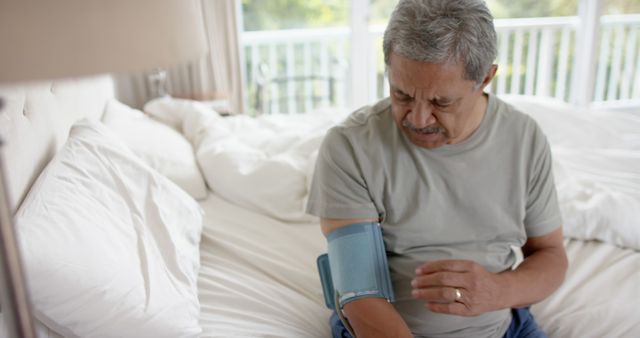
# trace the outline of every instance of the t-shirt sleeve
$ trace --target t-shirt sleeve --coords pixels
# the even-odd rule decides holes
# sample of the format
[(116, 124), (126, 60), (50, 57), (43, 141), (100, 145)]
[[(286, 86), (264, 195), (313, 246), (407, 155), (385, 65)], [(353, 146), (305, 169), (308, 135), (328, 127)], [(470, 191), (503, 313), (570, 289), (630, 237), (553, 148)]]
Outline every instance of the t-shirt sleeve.
[(373, 202), (366, 183), (354, 146), (348, 139), (340, 127), (335, 127), (328, 132), (320, 148), (314, 172), (307, 205), (307, 212), (323, 218), (341, 219), (358, 218), (378, 218), (379, 214)]
[(556, 189), (553, 175), (551, 150), (546, 137), (537, 125), (534, 133), (533, 140), (532, 164), (530, 168), (528, 186), (528, 190), (526, 208), (526, 214), (524, 222), (526, 232), (528, 237), (535, 237), (547, 234), (561, 226), (562, 222), (562, 218), (559, 208)]

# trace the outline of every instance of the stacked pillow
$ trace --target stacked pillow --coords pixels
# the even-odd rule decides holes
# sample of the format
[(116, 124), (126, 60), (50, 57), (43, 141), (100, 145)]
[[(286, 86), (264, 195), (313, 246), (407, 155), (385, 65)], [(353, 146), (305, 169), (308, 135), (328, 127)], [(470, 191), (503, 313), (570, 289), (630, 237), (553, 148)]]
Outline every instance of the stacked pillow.
[(63, 336), (72, 337), (195, 337), (199, 335), (199, 302), (197, 296), (197, 278), (199, 266), (199, 244), (202, 225), (202, 212), (197, 203), (181, 189), (162, 175), (154, 171), (134, 154), (107, 128), (99, 122), (81, 121), (72, 128), (68, 141), (42, 173), (14, 216), (36, 317)]
[(195, 149), (196, 157), (208, 187), (216, 194), (235, 204), (281, 221), (295, 223), (306, 223), (318, 221), (316, 217), (306, 214), (305, 206), (318, 148), (327, 130), (347, 115), (345, 111), (331, 111), (293, 115), (271, 115), (255, 118), (243, 115), (222, 118), (212, 110), (204, 108), (193, 101), (170, 99), (157, 99), (145, 104), (145, 112), (158, 119), (179, 128)]
[(207, 197), (207, 189), (199, 168), (197, 164), (192, 146), (181, 133), (170, 126), (149, 117), (140, 111), (131, 108), (114, 99), (107, 104), (103, 118), (103, 122), (139, 157), (152, 168), (166, 176), (196, 199), (200, 200)]

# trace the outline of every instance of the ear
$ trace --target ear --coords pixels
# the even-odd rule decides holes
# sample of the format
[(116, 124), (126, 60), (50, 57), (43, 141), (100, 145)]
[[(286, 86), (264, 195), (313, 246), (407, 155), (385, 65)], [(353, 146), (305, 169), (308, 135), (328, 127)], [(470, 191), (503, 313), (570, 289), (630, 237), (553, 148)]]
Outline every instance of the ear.
[(481, 84), (478, 86), (481, 91), (484, 91), (485, 87), (490, 84), (490, 83), (493, 79), (494, 78), (498, 68), (498, 64), (492, 64), (492, 65), (487, 73), (484, 78)]

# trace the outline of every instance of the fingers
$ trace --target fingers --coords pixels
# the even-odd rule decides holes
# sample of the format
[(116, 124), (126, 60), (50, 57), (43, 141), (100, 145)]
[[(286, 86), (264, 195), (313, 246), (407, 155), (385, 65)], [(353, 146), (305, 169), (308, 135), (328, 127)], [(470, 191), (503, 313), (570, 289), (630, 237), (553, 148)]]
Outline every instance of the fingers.
[[(413, 289), (412, 294), (414, 298), (425, 301), (428, 308), (435, 312), (473, 316), (500, 308), (504, 302), (500, 298), (501, 294), (500, 290), (505, 288), (500, 286), (499, 275), (488, 271), (478, 264), (470, 261), (460, 260), (442, 260), (425, 263), (416, 269), (416, 275), (411, 284)], [(456, 289), (460, 292), (460, 296), (456, 298)]]
[(477, 272), (477, 264), (471, 261), (459, 260), (442, 260), (425, 263), (417, 269), (416, 277), (410, 282), (413, 289), (412, 296), (428, 302), (449, 303), (461, 300), (456, 298), (455, 289), (465, 290), (465, 293), (470, 294), (474, 292), (478, 277)]
[(421, 275), (428, 274), (441, 271), (460, 272), (467, 272), (472, 271), (475, 267), (476, 263), (472, 261), (464, 260), (439, 260), (437, 261), (427, 262), (418, 267), (415, 271), (416, 275)]
[[(466, 316), (475, 316), (480, 314), (483, 312), (478, 312), (471, 306), (467, 303), (466, 294), (467, 291), (463, 289), (450, 287), (442, 287), (440, 288), (436, 288), (413, 290), (412, 295), (417, 298), (427, 300), (425, 306), (433, 312)], [(456, 294), (456, 289), (460, 294), (460, 298)]]
[(411, 286), (414, 288), (423, 288), (444, 286), (459, 287), (465, 288), (468, 286), (471, 275), (467, 273), (451, 272), (445, 271), (443, 272), (435, 272), (430, 274), (424, 275), (419, 275), (414, 278), (411, 282)]
[[(451, 303), (462, 300), (462, 289), (457, 288), (453, 287), (437, 287), (433, 288), (429, 288), (417, 289), (412, 290), (412, 296), (415, 298), (424, 300), (428, 302), (439, 303)], [(460, 294), (459, 298), (456, 289)]]

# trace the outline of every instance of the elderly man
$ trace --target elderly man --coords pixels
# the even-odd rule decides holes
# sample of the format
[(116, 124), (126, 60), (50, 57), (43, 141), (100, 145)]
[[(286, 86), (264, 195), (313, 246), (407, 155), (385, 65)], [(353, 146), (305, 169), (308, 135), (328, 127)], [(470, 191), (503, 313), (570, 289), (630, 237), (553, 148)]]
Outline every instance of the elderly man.
[[(322, 230), (328, 238), (339, 229), (359, 223), (372, 222), (381, 226), (395, 300), (392, 304), (378, 295), (356, 297), (341, 305), (345, 319), (358, 337), (543, 337), (527, 307), (547, 297), (561, 284), (568, 265), (562, 241), (561, 219), (553, 180), (550, 148), (544, 135), (533, 120), (484, 90), (495, 75), (496, 37), (492, 16), (482, 0), (401, 0), (392, 15), (385, 33), (383, 46), (390, 87), (390, 97), (353, 113), (347, 120), (329, 131), (320, 150), (307, 211), (321, 217)], [(334, 337), (350, 337), (334, 313), (332, 320)], [(360, 259), (358, 253), (332, 257), (331, 249), (328, 256), (335, 261)], [(354, 261), (348, 266), (357, 267), (364, 262)]]

